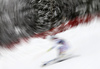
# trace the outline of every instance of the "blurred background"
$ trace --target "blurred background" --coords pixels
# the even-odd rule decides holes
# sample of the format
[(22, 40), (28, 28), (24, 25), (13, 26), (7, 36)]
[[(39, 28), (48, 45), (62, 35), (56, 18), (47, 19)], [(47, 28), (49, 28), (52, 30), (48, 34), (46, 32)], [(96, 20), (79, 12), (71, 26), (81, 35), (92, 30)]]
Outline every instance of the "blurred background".
[(56, 36), (63, 39), (68, 42), (68, 43), (70, 47), (68, 54), (69, 53), (80, 55), (80, 56), (75, 58), (64, 61), (63, 62), (52, 65), (45, 67), (41, 67), (41, 65), (45, 62), (55, 58), (57, 55), (57, 53), (55, 49), (49, 52), (46, 52), (49, 48), (53, 46), (53, 42), (52, 42), (47, 38), (48, 39), (36, 38), (32, 38), (27, 42), (21, 41), (21, 43), (17, 45), (16, 45), (14, 49), (10, 49), (0, 48), (0, 69), (68, 69), (99, 69), (100, 67), (100, 20), (99, 18), (95, 18), (89, 23), (91, 24), (81, 25), (81, 24), (78, 26), (61, 33), (57, 34)]

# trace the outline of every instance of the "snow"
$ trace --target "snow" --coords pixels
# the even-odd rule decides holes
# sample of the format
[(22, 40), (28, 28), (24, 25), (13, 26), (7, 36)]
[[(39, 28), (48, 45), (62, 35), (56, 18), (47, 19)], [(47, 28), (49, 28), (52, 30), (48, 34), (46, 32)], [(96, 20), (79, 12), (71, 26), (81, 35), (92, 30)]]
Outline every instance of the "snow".
[(12, 50), (2, 49), (1, 48), (0, 54), (1, 52), (0, 61), (0, 69), (100, 69), (100, 38), (100, 20), (96, 18), (92, 20), (90, 24), (86, 25), (79, 25), (79, 26), (66, 31), (58, 34), (55, 36), (57, 36), (64, 39), (69, 43), (70, 47), (69, 51), (68, 52), (68, 53), (72, 53), (77, 55), (81, 55), (78, 57), (74, 58), (64, 61), (63, 62), (52, 65), (45, 67), (41, 67), (41, 63), (42, 64), (45, 62), (54, 58), (56, 58), (57, 54), (56, 50), (54, 48), (52, 51), (48, 52), (45, 51), (54, 45), (53, 44), (50, 40), (46, 39), (37, 38), (33, 39), (30, 39), (28, 43), (26, 43), (22, 41), (21, 44), (17, 45), (16, 44), (16, 48)]

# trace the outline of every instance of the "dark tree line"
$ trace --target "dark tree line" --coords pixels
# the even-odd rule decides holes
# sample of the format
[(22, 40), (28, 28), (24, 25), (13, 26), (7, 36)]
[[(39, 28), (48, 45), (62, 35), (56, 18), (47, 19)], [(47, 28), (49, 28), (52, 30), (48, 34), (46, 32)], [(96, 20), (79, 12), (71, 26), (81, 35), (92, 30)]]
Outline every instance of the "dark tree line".
[(90, 15), (95, 15), (99, 14), (100, 10), (100, 0), (0, 0), (0, 46), (6, 46), (14, 43), (18, 43), (20, 39), (27, 38), (28, 38), (35, 35), (49, 30), (58, 26), (67, 21), (69, 21), (75, 19), (77, 17), (83, 17), (89, 14)]

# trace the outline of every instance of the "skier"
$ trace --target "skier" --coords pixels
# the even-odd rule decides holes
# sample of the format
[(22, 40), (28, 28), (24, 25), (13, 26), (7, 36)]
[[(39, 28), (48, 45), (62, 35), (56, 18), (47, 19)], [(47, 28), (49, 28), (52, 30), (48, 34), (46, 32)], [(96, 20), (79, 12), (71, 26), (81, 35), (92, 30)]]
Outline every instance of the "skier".
[(55, 45), (46, 51), (48, 52), (55, 48), (57, 48), (58, 52), (58, 57), (43, 64), (42, 67), (53, 63), (57, 63), (57, 60), (59, 63), (61, 59), (63, 62), (64, 56), (66, 59), (66, 53), (69, 48), (69, 45), (62, 39), (57, 38), (57, 37), (54, 36), (50, 38), (52, 41), (55, 41)]
[(58, 56), (62, 56), (66, 55), (66, 51), (67, 51), (69, 47), (67, 43), (62, 39), (60, 39), (56, 37), (51, 37), (51, 39), (53, 42), (54, 40), (56, 44), (52, 47), (49, 49), (47, 50), (49, 51), (57, 47), (58, 52)]

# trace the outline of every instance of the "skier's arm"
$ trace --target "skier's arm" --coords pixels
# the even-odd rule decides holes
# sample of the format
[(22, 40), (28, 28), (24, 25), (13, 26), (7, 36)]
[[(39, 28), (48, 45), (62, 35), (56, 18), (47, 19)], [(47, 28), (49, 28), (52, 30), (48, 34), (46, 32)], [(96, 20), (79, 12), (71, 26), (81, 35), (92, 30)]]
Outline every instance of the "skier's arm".
[(58, 45), (58, 41), (57, 41), (54, 46), (47, 50), (47, 52), (51, 51), (53, 49)]

